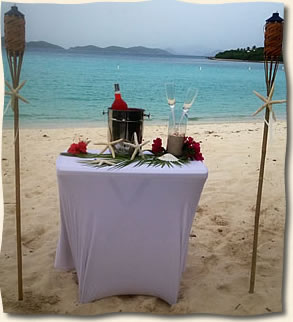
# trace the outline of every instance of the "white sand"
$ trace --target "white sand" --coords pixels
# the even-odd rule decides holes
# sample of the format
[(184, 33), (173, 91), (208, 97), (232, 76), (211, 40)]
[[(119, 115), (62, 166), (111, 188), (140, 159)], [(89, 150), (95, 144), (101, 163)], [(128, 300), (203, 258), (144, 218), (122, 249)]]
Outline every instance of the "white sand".
[[(12, 130), (3, 130), (3, 145), (2, 162), (4, 201), (4, 221), (2, 247), (0, 262), (0, 282), (4, 312), (27, 313), (55, 313), (77, 315), (95, 315), (110, 312), (145, 312), (159, 314), (209, 313), (229, 315), (252, 315), (282, 311), (282, 284), (284, 229), (286, 212), (285, 188), (284, 177), (287, 127), (285, 122), (277, 122), (273, 130), (273, 136), (269, 142), (266, 163), (261, 213), (255, 294), (248, 294), (255, 207), (263, 126), (262, 123), (200, 124), (188, 125), (187, 134), (194, 137), (196, 141), (201, 141), (202, 152), (209, 171), (209, 176), (201, 198), (190, 236), (186, 270), (183, 275), (178, 303), (172, 306), (157, 298), (148, 296), (114, 296), (83, 305), (78, 303), (76, 277), (73, 272), (59, 272), (54, 269), (54, 259), (59, 230), (59, 210), (55, 163), (58, 154), (68, 148), (74, 137), (80, 135), (90, 138), (92, 142), (104, 140), (106, 136), (106, 128), (72, 129), (22, 129), (20, 133), (21, 145), (21, 181), (24, 301), (17, 301), (17, 282), (16, 259), (13, 137)], [(146, 126), (143, 139), (150, 140), (161, 137), (166, 147), (167, 126)], [(89, 149), (98, 148), (91, 143)]]

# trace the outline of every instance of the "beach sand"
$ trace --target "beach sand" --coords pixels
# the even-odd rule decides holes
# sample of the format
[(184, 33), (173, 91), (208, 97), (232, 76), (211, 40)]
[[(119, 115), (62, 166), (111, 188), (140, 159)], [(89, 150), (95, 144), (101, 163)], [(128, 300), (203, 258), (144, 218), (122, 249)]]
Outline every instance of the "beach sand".
[[(222, 315), (249, 315), (268, 314), (282, 311), (282, 285), (284, 234), (286, 211), (285, 186), (284, 178), (287, 126), (285, 121), (274, 124), (268, 146), (261, 211), (255, 290), (255, 294), (248, 294), (249, 284), (256, 198), (263, 127), (263, 123), (189, 124), (186, 133), (201, 143), (201, 147), (209, 172), (209, 176), (204, 188), (190, 234), (186, 269), (182, 277), (177, 305), (170, 306), (157, 297), (127, 295), (109, 297), (86, 304), (79, 304), (78, 299), (78, 286), (75, 272), (61, 272), (54, 269), (54, 261), (60, 226), (58, 192), (55, 163), (58, 154), (68, 148), (75, 138), (81, 135), (92, 140), (88, 149), (98, 149), (93, 143), (106, 139), (106, 128), (20, 129), (21, 151), (21, 191), (24, 301), (17, 301), (17, 282), (15, 222), (14, 171), (13, 132), (10, 128), (3, 130), (2, 153), (2, 173), (4, 196), (4, 220), (0, 266), (0, 281), (4, 312), (35, 314), (49, 313), (77, 315), (96, 315), (115, 312), (144, 312), (158, 314), (177, 314), (206, 313)], [(167, 138), (167, 126), (147, 126), (144, 131), (144, 140), (151, 140), (161, 136), (165, 147)]]

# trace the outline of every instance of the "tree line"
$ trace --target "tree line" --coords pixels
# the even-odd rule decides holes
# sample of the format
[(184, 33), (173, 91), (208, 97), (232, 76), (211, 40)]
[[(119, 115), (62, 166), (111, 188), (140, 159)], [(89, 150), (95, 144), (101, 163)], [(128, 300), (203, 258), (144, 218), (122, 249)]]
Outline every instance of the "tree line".
[[(253, 47), (239, 48), (225, 51), (217, 53), (214, 58), (225, 59), (235, 59), (239, 60), (258, 61), (263, 61), (264, 59), (264, 47), (260, 47), (252, 46)], [(281, 55), (280, 61), (282, 62), (283, 61), (283, 57)]]

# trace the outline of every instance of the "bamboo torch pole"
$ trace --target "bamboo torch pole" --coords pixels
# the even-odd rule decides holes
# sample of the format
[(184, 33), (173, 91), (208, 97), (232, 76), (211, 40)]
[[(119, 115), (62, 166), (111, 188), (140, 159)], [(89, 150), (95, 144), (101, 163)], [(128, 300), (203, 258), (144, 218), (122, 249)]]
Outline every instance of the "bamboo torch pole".
[[(274, 13), (272, 17), (266, 20), (265, 31), (264, 54), (264, 61), (265, 77), (267, 92), (268, 97), (274, 83), (278, 67), (280, 57), (282, 53), (283, 25), (283, 20), (278, 13)], [(249, 293), (254, 293), (256, 269), (257, 249), (258, 239), (259, 223), (261, 204), (262, 192), (264, 175), (265, 161), (267, 148), (268, 128), (270, 117), (270, 108), (266, 106), (265, 117), (262, 146), (260, 168), (255, 214), (254, 234), (253, 243), (253, 247), (250, 280), (250, 286)]]
[[(22, 63), (25, 46), (25, 22), (24, 15), (18, 11), (17, 6), (12, 6), (10, 10), (4, 14), (4, 22), (5, 44), (8, 62), (11, 75), (13, 90), (17, 89), (19, 82)], [(16, 205), (16, 231), (17, 253), (18, 284), (18, 300), (23, 300), (22, 262), (21, 228), (21, 211), (20, 188), (20, 164), (19, 141), (19, 112), (18, 95), (11, 93), (11, 105), (14, 112), (14, 141), (15, 163), (15, 183)]]

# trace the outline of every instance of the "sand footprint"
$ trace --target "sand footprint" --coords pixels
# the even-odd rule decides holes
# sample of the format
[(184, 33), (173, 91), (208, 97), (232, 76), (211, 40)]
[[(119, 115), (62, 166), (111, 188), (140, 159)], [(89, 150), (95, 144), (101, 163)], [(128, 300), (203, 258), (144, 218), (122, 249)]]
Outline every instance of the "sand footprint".
[(227, 226), (229, 224), (227, 220), (226, 222), (225, 218), (224, 220), (223, 217), (219, 215), (216, 215), (210, 219), (218, 225), (221, 226)]
[(31, 231), (24, 234), (23, 233), (22, 240), (22, 244), (26, 247), (33, 250), (40, 247), (41, 246), (39, 240), (45, 233), (45, 231), (44, 227), (40, 226), (38, 227), (36, 227), (36, 228), (33, 232)]
[(30, 198), (41, 195), (43, 192), (39, 191), (31, 191), (33, 192), (25, 193), (25, 198)]
[(230, 289), (229, 284), (225, 283), (221, 283), (217, 285), (216, 286), (217, 290), (226, 292), (230, 292), (231, 288)]
[(217, 255), (213, 254), (212, 255), (204, 257), (204, 259), (203, 259), (205, 267), (209, 269), (210, 270), (217, 267), (217, 265), (219, 262), (219, 257)]

